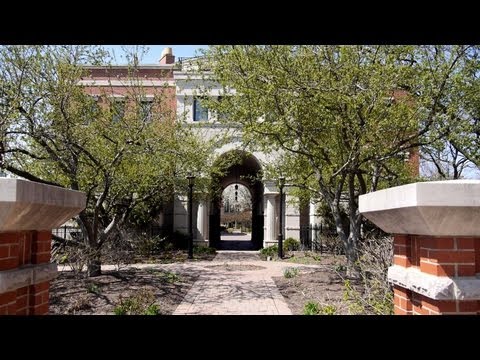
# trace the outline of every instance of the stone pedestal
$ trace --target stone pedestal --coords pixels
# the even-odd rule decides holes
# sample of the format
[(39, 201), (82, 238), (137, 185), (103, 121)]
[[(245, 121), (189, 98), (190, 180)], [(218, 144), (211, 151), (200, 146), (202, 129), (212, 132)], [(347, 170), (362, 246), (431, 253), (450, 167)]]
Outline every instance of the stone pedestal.
[(0, 179), (0, 315), (42, 315), (48, 313), (49, 288), (50, 280), (56, 276), (57, 269), (56, 264), (50, 263), (51, 237), (51, 230), (61, 225), (84, 209), (86, 201), (85, 194), (80, 192), (18, 179)]
[(480, 180), (454, 180), (434, 182), (416, 183), (383, 190), (360, 196), (360, 212), (383, 230), (394, 234), (394, 256), (393, 263), (388, 272), (388, 279), (394, 286), (395, 314), (405, 315), (412, 314), (480, 314)]

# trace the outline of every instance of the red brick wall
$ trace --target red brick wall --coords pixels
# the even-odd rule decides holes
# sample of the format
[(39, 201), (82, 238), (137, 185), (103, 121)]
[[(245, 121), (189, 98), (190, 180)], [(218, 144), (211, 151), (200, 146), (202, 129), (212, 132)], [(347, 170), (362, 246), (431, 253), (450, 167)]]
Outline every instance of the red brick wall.
[[(8, 232), (0, 233), (0, 271), (15, 269), (28, 264), (40, 264), (50, 262), (51, 242), (51, 231), (21, 231), (19, 232)], [(49, 287), (49, 281), (48, 281), (20, 288), (15, 290), (0, 294), (0, 315), (30, 315), (28, 314), (40, 315), (48, 313)]]
[[(404, 267), (417, 267), (421, 272), (441, 277), (474, 277), (480, 268), (480, 237), (439, 237), (408, 235), (394, 235), (394, 264)], [(434, 300), (395, 285), (394, 292), (395, 314), (434, 314), (457, 313), (473, 314), (480, 313), (480, 301), (460, 301)]]

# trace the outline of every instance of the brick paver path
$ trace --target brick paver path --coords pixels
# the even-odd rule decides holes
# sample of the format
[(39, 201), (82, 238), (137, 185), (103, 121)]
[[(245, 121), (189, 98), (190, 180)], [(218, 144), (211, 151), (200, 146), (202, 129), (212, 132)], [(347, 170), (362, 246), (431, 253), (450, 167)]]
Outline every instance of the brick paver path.
[[(154, 268), (167, 270), (180, 274), (186, 273), (199, 275), (198, 279), (193, 285), (182, 302), (172, 314), (177, 315), (291, 315), (291, 312), (271, 277), (283, 276), (285, 268), (296, 267), (302, 272), (308, 272), (322, 267), (318, 265), (305, 265), (282, 262), (268, 261), (261, 261), (257, 251), (225, 251), (219, 250), (213, 261), (189, 261), (182, 263), (160, 264), (132, 264), (131, 267), (140, 268)], [(102, 270), (113, 270), (116, 266), (110, 265), (102, 265)], [(62, 266), (58, 269), (62, 271)]]
[[(260, 260), (257, 252), (237, 251), (220, 251), (212, 262), (198, 262), (194, 265), (203, 267), (200, 277), (187, 294), (183, 301), (172, 314), (177, 315), (257, 315), (292, 315), (290, 310), (272, 279), (273, 276), (283, 276), (284, 269), (288, 267), (299, 267), (299, 264), (292, 264)], [(302, 265), (300, 267), (311, 267)]]

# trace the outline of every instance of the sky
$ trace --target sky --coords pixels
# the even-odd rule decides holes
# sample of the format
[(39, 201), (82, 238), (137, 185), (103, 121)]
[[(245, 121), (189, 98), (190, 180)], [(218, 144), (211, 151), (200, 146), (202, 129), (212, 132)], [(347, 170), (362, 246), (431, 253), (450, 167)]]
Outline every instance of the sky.
[[(195, 56), (195, 51), (201, 49), (205, 49), (209, 46), (205, 45), (145, 45), (148, 49), (148, 51), (140, 61), (140, 63), (145, 64), (158, 64), (162, 50), (166, 47), (171, 47), (174, 55), (177, 59), (180, 57), (188, 57)], [(114, 63), (122, 64), (127, 62), (124, 55), (124, 51), (122, 49), (122, 45), (105, 45), (103, 46), (115, 54)]]

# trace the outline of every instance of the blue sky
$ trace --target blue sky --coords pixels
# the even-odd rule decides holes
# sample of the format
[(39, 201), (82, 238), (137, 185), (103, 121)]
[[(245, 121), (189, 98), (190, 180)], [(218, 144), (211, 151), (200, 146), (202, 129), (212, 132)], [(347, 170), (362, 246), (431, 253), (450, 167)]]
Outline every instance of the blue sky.
[[(159, 60), (162, 50), (166, 47), (171, 47), (173, 51), (173, 55), (175, 55), (177, 60), (180, 57), (186, 57), (195, 56), (196, 50), (200, 49), (204, 49), (208, 47), (207, 45), (145, 45), (149, 50), (141, 60), (141, 64), (157, 64)], [(104, 45), (104, 47), (112, 52), (114, 52), (115, 56), (114, 63), (121, 64), (127, 62), (125, 58), (124, 53), (122, 49), (122, 45)], [(134, 45), (129, 45), (130, 47)]]

